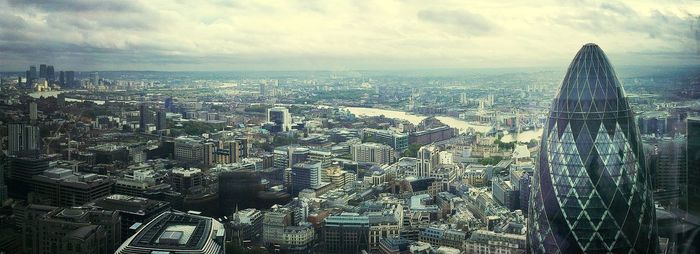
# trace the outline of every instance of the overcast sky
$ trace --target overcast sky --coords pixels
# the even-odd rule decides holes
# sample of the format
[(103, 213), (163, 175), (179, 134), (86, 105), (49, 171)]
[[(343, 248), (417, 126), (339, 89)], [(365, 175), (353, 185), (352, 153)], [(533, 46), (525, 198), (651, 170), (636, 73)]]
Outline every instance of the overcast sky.
[(55, 65), (56, 69), (93, 70), (311, 70), (462, 68), (532, 67), (554, 67), (568, 64), (578, 49), (587, 42), (594, 42), (600, 45), (615, 65), (667, 65), (700, 64), (700, 0), (680, 0), (590, 1), (586, 0), (464, 1), (383, 0), (377, 1), (232, 1), (214, 0), (210, 1), (110, 0), (106, 1), (68, 0), (0, 0), (0, 70), (24, 70), (31, 64), (47, 63)]

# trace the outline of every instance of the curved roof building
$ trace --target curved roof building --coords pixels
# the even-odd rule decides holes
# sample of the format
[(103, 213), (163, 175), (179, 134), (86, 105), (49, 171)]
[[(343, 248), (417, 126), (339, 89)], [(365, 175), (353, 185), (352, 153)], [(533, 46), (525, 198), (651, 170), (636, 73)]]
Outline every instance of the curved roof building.
[(658, 241), (649, 175), (644, 164), (643, 150), (637, 127), (622, 87), (608, 59), (600, 47), (594, 44), (586, 44), (579, 51), (570, 65), (550, 110), (547, 125), (542, 137), (538, 164), (533, 181), (528, 220), (528, 244), (530, 253), (656, 253)]

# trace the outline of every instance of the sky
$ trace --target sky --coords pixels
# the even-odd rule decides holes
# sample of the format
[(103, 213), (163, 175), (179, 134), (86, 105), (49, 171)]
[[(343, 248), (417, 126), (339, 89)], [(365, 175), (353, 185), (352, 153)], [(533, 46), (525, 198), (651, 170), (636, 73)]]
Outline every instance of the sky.
[(157, 0), (0, 0), (0, 71), (20, 71), (41, 63), (53, 64), (59, 70), (148, 70), (181, 71), (298, 70), (397, 70), (454, 68), (458, 69), (544, 67), (566, 66), (584, 43), (593, 42), (601, 46), (615, 65), (700, 65), (700, 0), (666, 0), (604, 1), (582, 0), (470, 1), (368, 0), (346, 1), (322, 0), (289, 1)]

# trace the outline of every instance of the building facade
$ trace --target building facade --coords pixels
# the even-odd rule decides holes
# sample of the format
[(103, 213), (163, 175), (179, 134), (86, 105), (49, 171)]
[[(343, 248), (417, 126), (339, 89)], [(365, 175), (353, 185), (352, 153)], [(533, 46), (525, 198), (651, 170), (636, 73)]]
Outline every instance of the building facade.
[(612, 67), (603, 51), (596, 44), (585, 44), (572, 62), (550, 110), (547, 125), (542, 139), (538, 165), (534, 177), (529, 211), (528, 236), (529, 250), (533, 253), (560, 253), (605, 252), (654, 253), (659, 245), (655, 224), (655, 213), (649, 176), (645, 166), (641, 140), (628, 101)]

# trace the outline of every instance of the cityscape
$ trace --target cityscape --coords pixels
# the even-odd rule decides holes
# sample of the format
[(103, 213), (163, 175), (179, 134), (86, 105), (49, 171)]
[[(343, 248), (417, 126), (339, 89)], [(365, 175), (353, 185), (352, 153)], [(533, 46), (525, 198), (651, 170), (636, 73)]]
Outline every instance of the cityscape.
[(544, 1), (538, 4), (445, 1), (433, 4), (408, 1), (203, 1), (189, 5), (174, 1), (0, 1), (0, 253), (228, 254), (233, 253), (521, 254), (530, 253), (700, 253), (700, 2)]

